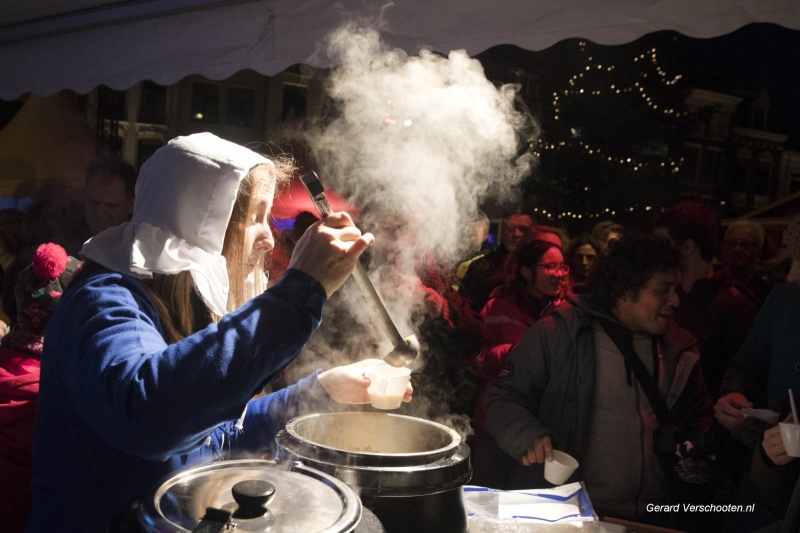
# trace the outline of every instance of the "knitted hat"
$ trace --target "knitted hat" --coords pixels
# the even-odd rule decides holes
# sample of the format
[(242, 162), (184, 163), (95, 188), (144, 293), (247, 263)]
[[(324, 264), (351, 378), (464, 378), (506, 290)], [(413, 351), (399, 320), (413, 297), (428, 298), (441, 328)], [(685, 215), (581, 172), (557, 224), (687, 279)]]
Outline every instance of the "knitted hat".
[(68, 282), (81, 264), (77, 259), (69, 256), (61, 246), (51, 243), (39, 245), (36, 250), (32, 264), (28, 265), (20, 274), (15, 285), (15, 292), (17, 303), (17, 323), (1, 342), (1, 346), (41, 355), (44, 330)]
[(793, 259), (800, 260), (800, 215), (797, 215), (787, 228), (784, 239), (787, 251)]

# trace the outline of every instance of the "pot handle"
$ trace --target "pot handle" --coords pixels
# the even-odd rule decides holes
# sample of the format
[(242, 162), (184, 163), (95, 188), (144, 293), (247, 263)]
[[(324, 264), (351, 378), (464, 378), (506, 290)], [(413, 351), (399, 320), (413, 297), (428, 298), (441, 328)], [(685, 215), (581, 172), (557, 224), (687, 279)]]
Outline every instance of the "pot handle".
[(197, 526), (192, 531), (192, 533), (218, 533), (222, 532), (226, 529), (231, 516), (231, 513), (227, 511), (211, 507), (207, 507), (205, 516), (201, 520)]

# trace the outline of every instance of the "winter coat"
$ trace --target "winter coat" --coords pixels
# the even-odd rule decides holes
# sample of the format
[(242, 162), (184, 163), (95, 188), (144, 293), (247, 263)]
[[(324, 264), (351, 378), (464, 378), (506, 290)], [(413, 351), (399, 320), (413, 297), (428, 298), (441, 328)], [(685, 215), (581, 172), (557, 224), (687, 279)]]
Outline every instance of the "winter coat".
[(722, 389), (723, 394), (736, 391), (741, 392), (757, 407), (769, 408), (787, 415), (790, 408), (787, 389), (791, 387), (796, 398), (800, 398), (800, 332), (797, 325), (800, 318), (800, 285), (793, 283), (784, 283), (776, 286), (770, 293), (758, 314), (741, 347), (735, 356)]
[(4, 531), (18, 532), (23, 530), (30, 506), (31, 495), (30, 486), (32, 447), (36, 406), (39, 387), (40, 361), (38, 355), (5, 347), (0, 347), (0, 480), (0, 514), (3, 518)]
[[(535, 321), (550, 313), (557, 304), (556, 302), (545, 302), (532, 296), (526, 292), (512, 291), (514, 287), (510, 285), (505, 285), (494, 291), (493, 296), (482, 310), (484, 346), (472, 363), (472, 370), (476, 376), (478, 385), (473, 413), (473, 423), (476, 429), (483, 429), (485, 415), (483, 405), (486, 388), (489, 382), (498, 375), (505, 363), (508, 353), (522, 338)], [(525, 291), (524, 287), (519, 290)]]
[[(551, 315), (535, 323), (516, 347), (509, 353), (506, 365), (500, 375), (488, 388), (485, 402), (487, 430), (507, 454), (519, 462), (529, 446), (537, 439), (546, 435), (551, 436), (553, 447), (567, 452), (582, 462), (587, 446), (587, 438), (591, 431), (597, 362), (592, 321), (603, 314), (578, 300), (574, 305), (556, 308)], [(713, 408), (704, 383), (695, 338), (672, 323), (666, 333), (658, 339), (660, 356), (659, 388), (681, 434), (675, 435), (676, 441), (690, 440), (698, 446), (705, 446), (713, 421)], [(540, 486), (548, 486), (543, 480), (543, 465), (532, 465), (531, 479), (540, 479)], [(580, 467), (571, 479), (581, 479), (582, 472)]]
[(299, 413), (301, 400), (331, 401), (314, 375), (276, 393), (251, 400), (268, 379), (292, 360), (319, 324), (326, 293), (321, 285), (306, 274), (290, 268), (274, 287), (207, 327), (177, 343), (169, 344), (146, 286), (139, 281), (103, 268), (68, 289), (51, 319), (45, 336), (33, 463), (33, 506), (28, 530), (32, 532), (64, 531), (79, 525), (82, 532), (104, 531), (113, 516), (153, 490), (160, 478), (182, 467), (241, 455), (258, 456), (268, 451), (286, 420)]

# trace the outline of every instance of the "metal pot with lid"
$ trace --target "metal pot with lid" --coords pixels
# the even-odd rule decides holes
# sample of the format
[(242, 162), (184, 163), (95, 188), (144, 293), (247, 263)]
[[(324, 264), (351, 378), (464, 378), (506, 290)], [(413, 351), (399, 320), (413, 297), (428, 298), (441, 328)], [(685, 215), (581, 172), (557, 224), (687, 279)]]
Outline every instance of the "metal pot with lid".
[(139, 522), (146, 531), (154, 533), (235, 531), (246, 532), (280, 531), (288, 533), (335, 532), (353, 532), (362, 516), (362, 505), (357, 495), (344, 483), (327, 474), (295, 462), (276, 462), (261, 460), (231, 460), (183, 469), (162, 480), (150, 497), (139, 505)]
[(291, 420), (276, 437), (279, 458), (296, 460), (338, 478), (357, 491), (365, 508), (373, 512), (390, 533), (407, 531), (444, 533), (466, 531), (467, 523), (461, 488), (471, 477), (470, 451), (458, 433), (445, 425), (415, 417), (383, 413), (359, 412), (340, 412), (305, 415)]

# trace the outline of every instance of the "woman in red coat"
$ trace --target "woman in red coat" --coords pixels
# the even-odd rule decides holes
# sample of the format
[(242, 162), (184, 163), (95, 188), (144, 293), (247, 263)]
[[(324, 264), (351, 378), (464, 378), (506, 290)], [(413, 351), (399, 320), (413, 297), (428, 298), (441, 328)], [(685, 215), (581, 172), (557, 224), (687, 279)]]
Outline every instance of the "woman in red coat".
[(15, 286), (17, 309), (16, 323), (0, 343), (0, 480), (0, 514), (3, 524), (3, 530), (10, 533), (21, 532), (26, 522), (31, 499), (30, 484), (34, 418), (39, 388), (39, 378), (44, 330), (65, 286), (80, 264), (76, 259), (69, 257), (61, 246), (51, 243), (39, 246), (35, 252), (33, 264), (26, 267), (19, 276)]
[(560, 302), (566, 288), (566, 278), (570, 267), (565, 264), (561, 248), (550, 242), (535, 240), (516, 249), (517, 267), (512, 281), (495, 289), (481, 313), (483, 320), (484, 347), (472, 364), (473, 372), (477, 375), (478, 387), (474, 402), (473, 423), (475, 434), (471, 441), (473, 468), (472, 484), (502, 488), (504, 476), (506, 456), (497, 448), (492, 439), (483, 429), (484, 421), (483, 399), (486, 384), (497, 377), (504, 364), (506, 355), (515, 344), (519, 342), (535, 321), (548, 314), (551, 309)]

